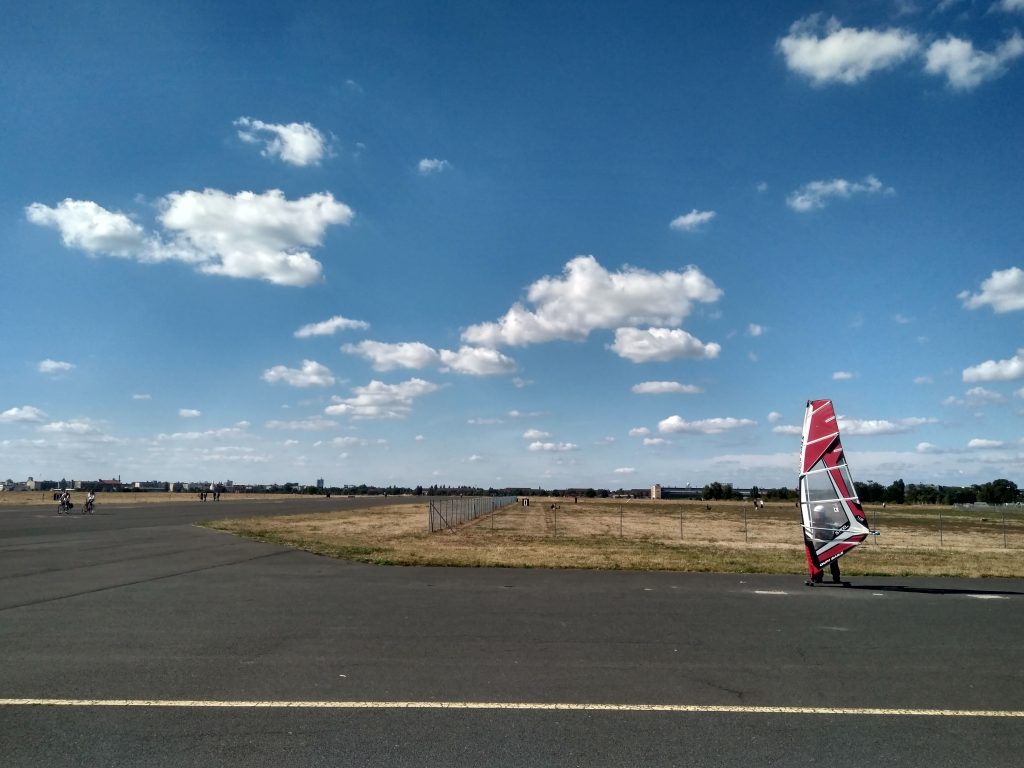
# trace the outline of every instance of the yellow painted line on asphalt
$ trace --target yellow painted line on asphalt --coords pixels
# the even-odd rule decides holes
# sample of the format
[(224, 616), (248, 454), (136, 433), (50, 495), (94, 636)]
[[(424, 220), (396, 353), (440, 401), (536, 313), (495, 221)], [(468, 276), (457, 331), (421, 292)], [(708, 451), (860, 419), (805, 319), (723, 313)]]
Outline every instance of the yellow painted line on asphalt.
[(43, 698), (1, 698), (0, 706), (55, 707), (207, 708), (260, 709), (278, 708), (283, 709), (395, 710), (406, 709), (447, 710), (573, 711), (758, 714), (863, 716), (1024, 718), (1024, 710), (985, 710), (831, 707), (769, 706), (670, 704), (629, 704), (513, 702), (407, 701), (204, 700), (150, 699), (65, 699)]

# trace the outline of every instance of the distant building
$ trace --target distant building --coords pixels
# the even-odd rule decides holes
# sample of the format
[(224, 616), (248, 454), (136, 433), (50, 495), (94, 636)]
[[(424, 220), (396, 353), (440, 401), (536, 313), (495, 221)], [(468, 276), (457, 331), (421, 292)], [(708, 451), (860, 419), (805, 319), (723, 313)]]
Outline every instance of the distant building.
[(703, 496), (703, 488), (697, 488), (689, 486), (685, 487), (666, 487), (656, 483), (651, 489), (651, 499), (701, 499)]
[(316, 487), (321, 490), (323, 490), (325, 486), (324, 484), (324, 480), (325, 479), (321, 478), (316, 480)]

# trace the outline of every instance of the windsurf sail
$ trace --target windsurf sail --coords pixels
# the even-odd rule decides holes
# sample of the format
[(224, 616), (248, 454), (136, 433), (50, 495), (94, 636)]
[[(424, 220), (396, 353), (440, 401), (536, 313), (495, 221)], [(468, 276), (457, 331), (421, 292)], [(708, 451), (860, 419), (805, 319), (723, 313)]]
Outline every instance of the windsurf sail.
[(808, 400), (806, 407), (802, 434), (801, 465), (799, 480), (799, 495), (804, 538), (810, 574), (813, 581), (820, 581), (824, 567), (862, 543), (870, 533), (864, 512), (856, 493), (841, 443), (838, 423), (831, 400)]

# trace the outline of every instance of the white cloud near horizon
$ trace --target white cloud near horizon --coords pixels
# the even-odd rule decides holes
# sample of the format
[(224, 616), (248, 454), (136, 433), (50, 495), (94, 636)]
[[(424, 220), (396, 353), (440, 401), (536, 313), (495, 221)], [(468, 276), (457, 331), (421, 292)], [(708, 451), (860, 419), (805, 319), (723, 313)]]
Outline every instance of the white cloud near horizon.
[(722, 291), (694, 265), (680, 271), (656, 273), (628, 266), (617, 272), (609, 272), (592, 256), (577, 256), (566, 264), (561, 276), (540, 278), (527, 290), (527, 301), (532, 309), (517, 301), (499, 321), (469, 326), (461, 336), (466, 342), (492, 348), (503, 345), (521, 346), (558, 340), (583, 341), (593, 330), (617, 328), (628, 325), (678, 325), (691, 311), (695, 302), (713, 303), (721, 297)]
[(87, 419), (70, 419), (72, 420), (51, 422), (43, 425), (39, 427), (39, 431), (44, 433), (80, 436), (89, 436), (102, 435), (101, 431), (97, 425)]
[(925, 71), (930, 74), (946, 77), (948, 86), (954, 90), (968, 91), (975, 88), (986, 81), (998, 78), (1006, 72), (1007, 65), (1024, 54), (1024, 39), (1016, 30), (1012, 36), (998, 45), (992, 53), (975, 49), (972, 42), (951, 35), (944, 40), (936, 41), (930, 45), (925, 55)]
[(332, 335), (338, 331), (352, 329), (365, 330), (370, 327), (369, 323), (362, 321), (345, 318), (339, 314), (324, 321), (307, 324), (296, 330), (293, 334), (295, 338), (305, 338)]
[(327, 143), (322, 133), (308, 122), (300, 123), (278, 124), (268, 123), (247, 117), (240, 117), (233, 123), (238, 129), (238, 135), (244, 142), (252, 144), (262, 144), (261, 154), (266, 157), (275, 157), (291, 165), (299, 167), (318, 165), (325, 155), (327, 147)]
[(846, 381), (851, 380), (855, 378), (855, 374), (851, 372), (845, 371), (835, 371), (831, 378), (835, 381)]
[(968, 441), (967, 448), (970, 449), (992, 449), (1005, 447), (1005, 441), (979, 438), (974, 438)]
[(418, 378), (414, 378), (397, 384), (386, 384), (378, 380), (373, 380), (367, 385), (353, 388), (354, 395), (348, 398), (332, 397), (333, 404), (325, 408), (325, 414), (329, 416), (346, 416), (356, 419), (403, 419), (411, 412), (414, 399), (439, 390), (440, 386)]
[(986, 305), (990, 305), (993, 311), (998, 314), (1020, 310), (1024, 310), (1024, 271), (1017, 267), (1012, 267), (1005, 270), (996, 270), (981, 283), (980, 292), (973, 294), (966, 290), (957, 295), (965, 308), (973, 310)]
[(621, 357), (636, 363), (663, 362), (679, 358), (710, 359), (717, 357), (721, 349), (719, 344), (712, 342), (706, 344), (682, 329), (655, 328), (642, 329), (630, 327), (616, 329), (614, 343), (608, 347)]
[(301, 431), (315, 431), (331, 429), (337, 426), (337, 421), (316, 417), (315, 418), (294, 420), (269, 420), (264, 424), (268, 429)]
[(268, 383), (283, 382), (291, 386), (302, 388), (313, 386), (332, 386), (335, 382), (335, 378), (327, 367), (314, 360), (304, 359), (300, 369), (290, 368), (283, 365), (278, 365), (264, 371), (261, 378)]
[(418, 162), (417, 167), (418, 173), (422, 175), (428, 175), (442, 172), (450, 168), (451, 164), (446, 160), (434, 158), (423, 158)]
[(840, 178), (833, 179), (828, 181), (820, 180), (807, 183), (790, 194), (786, 199), (786, 203), (792, 210), (803, 213), (824, 208), (831, 199), (847, 199), (857, 194), (873, 195), (877, 194), (890, 195), (896, 193), (892, 187), (886, 187), (875, 175), (869, 175), (859, 182), (853, 182)]
[(636, 470), (634, 467), (618, 467), (613, 470), (613, 474), (626, 475), (630, 475), (635, 474)]
[(700, 394), (704, 390), (694, 384), (682, 384), (677, 381), (643, 381), (638, 384), (634, 384), (631, 391), (635, 394)]
[(937, 422), (935, 418), (913, 417), (894, 420), (878, 419), (859, 419), (839, 417), (838, 421), (841, 432), (847, 435), (870, 436), (908, 433), (918, 426)]
[(698, 394), (703, 392), (703, 389), (691, 384), (683, 384), (679, 382), (671, 381), (649, 381), (639, 383), (633, 386), (630, 390), (635, 394)]
[(965, 369), (962, 373), (963, 382), (1007, 381), (1024, 378), (1024, 348), (1020, 348), (1013, 357), (1005, 360), (989, 360), (972, 367)]
[(41, 373), (48, 374), (55, 374), (69, 371), (75, 368), (75, 364), (63, 361), (58, 361), (51, 359), (46, 359), (39, 362), (36, 369)]
[(201, 411), (196, 409), (182, 408), (178, 412), (179, 417), (184, 418), (197, 418), (201, 415)]
[(772, 432), (776, 434), (793, 435), (799, 436), (802, 435), (802, 427), (797, 425), (778, 425), (772, 428)]
[(306, 286), (320, 280), (323, 266), (310, 255), (308, 248), (319, 246), (329, 225), (350, 225), (354, 215), (350, 207), (334, 199), (332, 193), (319, 193), (289, 201), (279, 189), (258, 194), (244, 191), (233, 195), (210, 188), (201, 191), (173, 192), (158, 201), (158, 218), (165, 235), (149, 233), (123, 213), (110, 211), (91, 201), (66, 199), (53, 208), (36, 202), (26, 208), (26, 218), (32, 223), (57, 229), (66, 247), (79, 249), (91, 256), (106, 255), (134, 259), (142, 263), (156, 263), (171, 260), (193, 265), (200, 273), (263, 280), (277, 285)]
[(686, 421), (676, 414), (660, 421), (658, 425), (658, 431), (662, 433), (716, 434), (741, 428), (756, 426), (756, 421), (748, 419), (739, 419), (731, 417), (719, 417), (693, 421)]
[(697, 231), (705, 224), (711, 221), (716, 215), (716, 211), (698, 211), (695, 207), (690, 213), (684, 214), (677, 217), (670, 222), (670, 228), (678, 231), (691, 232)]
[(532, 452), (568, 452), (578, 450), (578, 445), (571, 443), (566, 443), (562, 442), (558, 443), (537, 441), (532, 443), (528, 446), (528, 450)]
[(30, 405), (18, 407), (12, 407), (0, 413), (0, 423), (29, 422), (41, 422), (47, 417), (46, 413), (40, 409)]
[(789, 69), (807, 78), (816, 86), (837, 83), (852, 85), (862, 81), (874, 72), (892, 68), (913, 56), (920, 50), (920, 43), (916, 34), (903, 29), (893, 28), (878, 30), (844, 27), (834, 16), (825, 21), (819, 13), (792, 23), (788, 34), (777, 41), (776, 47), (782, 54)]

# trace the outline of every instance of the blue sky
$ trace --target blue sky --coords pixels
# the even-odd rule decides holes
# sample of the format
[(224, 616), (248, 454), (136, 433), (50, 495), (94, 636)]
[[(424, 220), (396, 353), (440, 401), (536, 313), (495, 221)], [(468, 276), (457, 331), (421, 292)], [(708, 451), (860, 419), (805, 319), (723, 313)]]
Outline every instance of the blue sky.
[(197, 480), (504, 486), (794, 485), (803, 405), (809, 397), (835, 400), (853, 473), (860, 480), (969, 484), (1004, 477), (1024, 485), (1024, 254), (1024, 120), (1024, 4), (1021, 0), (779, 3), (281, 3), (31, 3), (8, 9), (0, 33), (0, 93), (7, 117), (0, 155), (3, 363), (0, 367), (0, 476)]

